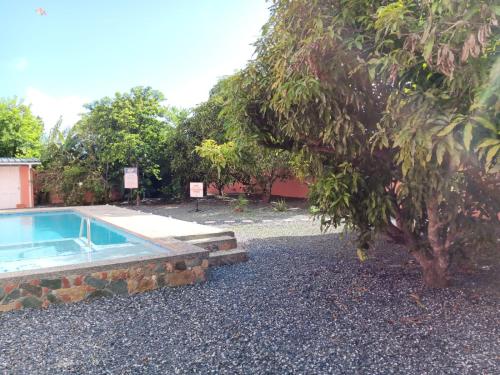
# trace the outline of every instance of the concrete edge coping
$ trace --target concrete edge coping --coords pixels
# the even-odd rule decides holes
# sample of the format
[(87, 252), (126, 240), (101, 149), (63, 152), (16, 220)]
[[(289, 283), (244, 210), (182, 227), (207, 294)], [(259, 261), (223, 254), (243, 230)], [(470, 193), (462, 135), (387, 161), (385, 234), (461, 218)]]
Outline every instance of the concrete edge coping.
[(206, 239), (215, 239), (221, 237), (229, 236), (230, 237), (235, 237), (235, 235), (234, 231), (221, 231), (223, 232), (219, 232), (207, 234), (200, 234), (190, 235), (176, 236), (172, 238), (183, 241), (199, 240)]

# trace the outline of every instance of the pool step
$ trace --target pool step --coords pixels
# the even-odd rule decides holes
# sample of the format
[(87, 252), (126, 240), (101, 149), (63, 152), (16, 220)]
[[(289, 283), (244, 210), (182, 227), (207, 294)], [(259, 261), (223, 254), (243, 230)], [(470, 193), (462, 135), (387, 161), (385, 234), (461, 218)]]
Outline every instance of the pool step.
[(234, 248), (236, 249), (214, 251), (209, 253), (209, 266), (214, 267), (226, 265), (230, 265), (239, 263), (244, 262), (248, 260), (248, 253), (246, 250), (239, 248)]
[(237, 241), (235, 237), (226, 235), (227, 236), (209, 237), (211, 238), (192, 239), (184, 242), (186, 242), (196, 246), (201, 247), (211, 252), (222, 251), (228, 251), (237, 248)]
[(228, 236), (230, 237), (234, 237), (235, 235), (233, 231), (219, 231), (221, 232), (216, 232), (208, 234), (203, 233), (199, 234), (188, 235), (178, 236), (174, 236), (174, 238), (179, 240), (188, 242), (188, 241), (205, 239), (209, 237), (213, 238), (217, 237), (224, 237)]
[(214, 234), (209, 237), (199, 237), (186, 239), (183, 241), (192, 245), (197, 246), (209, 251), (209, 267), (215, 267), (225, 265), (230, 265), (240, 263), (248, 260), (248, 253), (246, 250), (237, 247), (237, 241), (233, 232), (227, 232), (221, 233)]

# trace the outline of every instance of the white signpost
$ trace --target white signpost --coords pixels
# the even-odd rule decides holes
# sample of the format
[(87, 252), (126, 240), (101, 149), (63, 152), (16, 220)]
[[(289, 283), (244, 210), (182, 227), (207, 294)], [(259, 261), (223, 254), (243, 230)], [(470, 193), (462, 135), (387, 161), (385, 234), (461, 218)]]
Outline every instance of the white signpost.
[[(204, 184), (201, 182), (190, 182), (190, 197), (193, 198), (203, 198), (204, 196)], [(198, 199), (196, 199), (196, 210), (194, 211), (198, 212), (199, 211), (198, 204)]]
[[(131, 168), (124, 168), (124, 188), (127, 189), (138, 189), (138, 169), (134, 167), (129, 167)], [(139, 194), (137, 194), (137, 206), (139, 203)]]
[(137, 189), (138, 187), (138, 177), (137, 168), (124, 168), (124, 184), (126, 189)]
[(199, 182), (191, 182), (190, 185), (190, 197), (195, 198), (203, 198), (204, 196), (203, 187), (203, 183)]

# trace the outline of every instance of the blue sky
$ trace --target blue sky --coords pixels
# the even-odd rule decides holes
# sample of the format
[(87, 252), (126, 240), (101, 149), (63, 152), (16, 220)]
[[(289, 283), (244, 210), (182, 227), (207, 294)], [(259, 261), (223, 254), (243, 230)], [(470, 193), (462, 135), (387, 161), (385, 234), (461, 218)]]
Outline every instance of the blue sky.
[[(65, 126), (70, 126), (76, 121), (84, 103), (130, 89), (136, 85), (150, 86), (163, 92), (167, 98), (167, 104), (185, 107), (191, 107), (206, 99), (209, 91), (219, 77), (230, 74), (243, 66), (253, 53), (252, 43), (258, 38), (261, 26), (267, 21), (269, 4), (264, 0), (83, 0), (78, 1), (58, 0), (0, 0), (1, 47), (0, 52), (0, 97), (20, 97), (32, 105), (33, 112), (42, 117), (49, 129), (62, 114)], [(39, 15), (35, 10), (41, 7), (47, 12), (46, 16)]]

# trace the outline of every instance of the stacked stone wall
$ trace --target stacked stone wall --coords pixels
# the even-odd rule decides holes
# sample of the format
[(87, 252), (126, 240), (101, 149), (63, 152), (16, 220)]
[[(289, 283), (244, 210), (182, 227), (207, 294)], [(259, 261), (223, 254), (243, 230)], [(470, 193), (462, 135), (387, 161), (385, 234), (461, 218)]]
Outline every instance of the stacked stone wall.
[(164, 287), (173, 287), (193, 284), (205, 281), (205, 272), (208, 267), (208, 260), (200, 257), (177, 260), (158, 260), (127, 265), (102, 266), (99, 270), (85, 271), (74, 271), (63, 274), (47, 274), (39, 277), (33, 276), (0, 280), (0, 313), (24, 308), (45, 308), (52, 304), (75, 302), (99, 297), (134, 294)]

